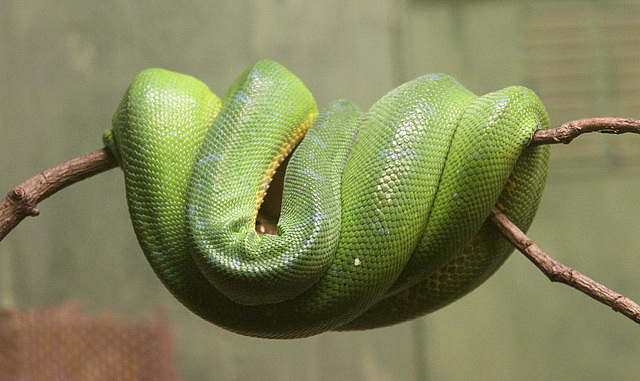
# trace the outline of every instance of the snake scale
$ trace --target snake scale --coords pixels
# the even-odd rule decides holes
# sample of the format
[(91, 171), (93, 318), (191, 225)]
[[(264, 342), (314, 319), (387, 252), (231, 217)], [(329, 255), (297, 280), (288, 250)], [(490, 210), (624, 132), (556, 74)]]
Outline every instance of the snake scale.
[(467, 294), (494, 273), (514, 249), (486, 219), (495, 204), (524, 231), (533, 221), (545, 184), (549, 155), (548, 146), (527, 147), (534, 131), (549, 127), (547, 112), (538, 97), (526, 87), (510, 87), (478, 97), (447, 75), (429, 74), (397, 87), (364, 112), (348, 101), (338, 100), (319, 111), (307, 87), (281, 64), (263, 59), (238, 77), (220, 101), (199, 79), (160, 69), (148, 69), (137, 75), (125, 94), (104, 137), (105, 145), (113, 151), (124, 173), (127, 200), (133, 226), (147, 261), (170, 292), (191, 311), (216, 325), (244, 335), (269, 338), (300, 338), (332, 330), (359, 330), (391, 325), (427, 314)]

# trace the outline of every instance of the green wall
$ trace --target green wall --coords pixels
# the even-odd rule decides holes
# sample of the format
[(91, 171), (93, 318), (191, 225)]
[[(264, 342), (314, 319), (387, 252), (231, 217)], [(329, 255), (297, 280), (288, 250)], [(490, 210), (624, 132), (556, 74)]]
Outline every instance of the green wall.
[[(197, 76), (220, 95), (237, 75), (261, 57), (280, 61), (305, 82), (321, 106), (336, 98), (348, 98), (365, 109), (400, 82), (431, 72), (449, 72), (478, 94), (514, 84), (530, 85), (549, 107), (553, 126), (575, 118), (609, 115), (640, 118), (640, 29), (640, 1), (611, 2), (451, 1), (196, 1), (158, 5), (150, 1), (55, 2), (7, 0), (0, 4), (0, 189), (5, 191), (41, 170), (101, 147), (101, 135), (133, 75), (146, 67), (163, 67)], [(327, 334), (308, 339), (282, 342), (246, 338), (222, 330), (199, 319), (174, 300), (155, 277), (141, 253), (128, 220), (121, 172), (114, 170), (70, 187), (41, 204), (41, 216), (26, 220), (0, 244), (0, 300), (6, 307), (35, 308), (78, 299), (94, 313), (108, 309), (134, 318), (148, 316), (157, 305), (163, 306), (175, 328), (179, 371), (186, 380), (284, 379), (448, 380), (635, 379), (640, 373), (640, 327), (568, 287), (551, 283), (518, 252), (486, 284), (462, 300), (425, 318), (390, 328), (366, 332)], [(547, 190), (530, 235), (550, 255), (633, 299), (640, 300), (639, 259), (640, 137), (599, 135), (580, 138), (569, 146), (555, 146)]]

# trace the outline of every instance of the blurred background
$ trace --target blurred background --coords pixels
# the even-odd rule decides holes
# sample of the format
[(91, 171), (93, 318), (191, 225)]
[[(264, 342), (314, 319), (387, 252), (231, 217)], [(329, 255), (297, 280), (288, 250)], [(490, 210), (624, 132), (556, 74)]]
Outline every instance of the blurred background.
[[(302, 79), (313, 93), (320, 107), (337, 98), (347, 98), (365, 110), (394, 86), (429, 72), (447, 72), (478, 95), (516, 84), (532, 87), (546, 104), (554, 127), (573, 119), (602, 116), (640, 118), (640, 1), (490, 1), (454, 0), (206, 1), (158, 2), (148, 1), (3, 1), (0, 5), (0, 191), (4, 192), (42, 170), (101, 147), (101, 136), (132, 77), (144, 68), (159, 67), (194, 75), (221, 96), (236, 76), (262, 57), (277, 60)], [(173, 299), (153, 274), (137, 244), (126, 209), (122, 172), (113, 170), (70, 187), (40, 204), (41, 216), (25, 220), (0, 245), (0, 304), (6, 309), (32, 310), (77, 300), (91, 315), (110, 311), (130, 319), (146, 319), (161, 305), (173, 330), (178, 375), (185, 380), (296, 379), (401, 380), (569, 380), (636, 379), (640, 374), (640, 327), (576, 291), (550, 282), (518, 252), (476, 292), (432, 315), (390, 328), (357, 333), (331, 333), (295, 341), (273, 341), (249, 338), (226, 332), (198, 318)], [(597, 135), (581, 137), (569, 146), (554, 146), (547, 188), (530, 236), (551, 256), (636, 301), (640, 301), (640, 137)]]

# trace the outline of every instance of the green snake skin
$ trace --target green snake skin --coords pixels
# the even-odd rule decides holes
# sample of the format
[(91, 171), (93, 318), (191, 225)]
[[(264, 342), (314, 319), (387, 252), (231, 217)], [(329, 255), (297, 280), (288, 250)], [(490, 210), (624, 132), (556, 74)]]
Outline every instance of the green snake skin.
[[(486, 219), (495, 204), (525, 232), (532, 222), (544, 188), (549, 156), (548, 146), (526, 147), (535, 130), (549, 128), (548, 116), (539, 98), (526, 87), (510, 87), (478, 98), (449, 76), (437, 74), (423, 76), (394, 89), (364, 113), (347, 101), (335, 101), (319, 112), (309, 91), (300, 80), (276, 62), (262, 60), (236, 79), (221, 102), (204, 84), (192, 77), (159, 69), (145, 70), (134, 79), (113, 118), (113, 128), (104, 134), (105, 145), (113, 151), (124, 172), (128, 206), (137, 238), (153, 270), (172, 294), (194, 313), (221, 327), (245, 335), (270, 338), (294, 338), (310, 336), (330, 330), (354, 330), (386, 326), (418, 317), (451, 303), (477, 287), (499, 268), (514, 249)], [(283, 192), (276, 202), (273, 232), (256, 230), (276, 188)], [(284, 184), (276, 185), (276, 178), (284, 172)]]

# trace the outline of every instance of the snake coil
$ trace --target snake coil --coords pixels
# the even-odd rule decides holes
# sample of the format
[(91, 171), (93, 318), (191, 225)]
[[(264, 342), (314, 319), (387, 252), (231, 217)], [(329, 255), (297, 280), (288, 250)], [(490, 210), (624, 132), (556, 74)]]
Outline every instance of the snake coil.
[[(513, 86), (478, 98), (449, 76), (438, 74), (422, 76), (391, 91), (363, 114), (350, 101), (335, 101), (318, 113), (314, 99), (300, 80), (276, 62), (262, 60), (234, 81), (222, 101), (196, 78), (159, 69), (147, 69), (134, 78), (114, 116), (112, 129), (104, 133), (105, 144), (114, 152), (124, 173), (127, 199), (134, 230), (150, 265), (169, 291), (189, 309), (210, 322), (237, 333), (268, 338), (292, 338), (309, 336), (330, 330), (366, 329), (394, 324), (429, 313), (465, 295), (494, 273), (513, 249), (486, 219), (495, 204), (524, 231), (532, 222), (544, 188), (549, 154), (547, 146), (526, 147), (533, 133), (550, 125), (544, 107), (532, 90)], [(256, 226), (268, 227), (271, 219), (274, 231), (256, 231)]]

